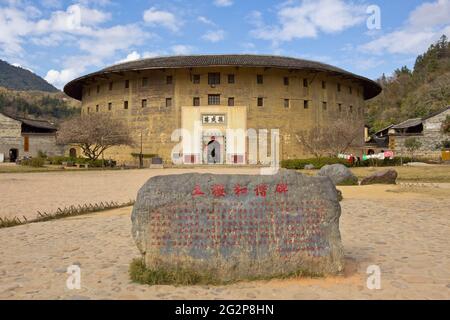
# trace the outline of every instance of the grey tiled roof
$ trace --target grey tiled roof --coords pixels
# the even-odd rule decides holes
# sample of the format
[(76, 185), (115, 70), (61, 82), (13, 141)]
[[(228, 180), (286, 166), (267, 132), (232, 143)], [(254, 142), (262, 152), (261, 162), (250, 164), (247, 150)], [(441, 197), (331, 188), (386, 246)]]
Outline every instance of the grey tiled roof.
[(395, 129), (404, 129), (417, 126), (418, 125), (422, 124), (422, 119), (420, 118), (416, 118), (412, 119), (409, 119), (399, 124), (393, 126), (392, 128)]
[(82, 81), (92, 77), (127, 71), (132, 71), (154, 69), (209, 67), (213, 66), (220, 67), (230, 66), (251, 67), (261, 67), (287, 69), (300, 69), (330, 73), (336, 75), (344, 76), (361, 82), (364, 87), (364, 95), (367, 100), (377, 95), (381, 92), (381, 87), (374, 81), (333, 66), (319, 62), (289, 57), (262, 55), (249, 55), (245, 54), (241, 55), (233, 54), (235, 55), (202, 55), (176, 56), (149, 58), (114, 65), (71, 81), (65, 86), (64, 91), (70, 96), (77, 99), (81, 98)]
[(0, 112), (1, 113), (7, 117), (23, 123), (31, 127), (37, 128), (41, 129), (52, 130), (56, 131), (57, 130), (56, 126), (48, 121), (44, 120), (38, 120), (25, 118), (14, 115), (4, 112)]

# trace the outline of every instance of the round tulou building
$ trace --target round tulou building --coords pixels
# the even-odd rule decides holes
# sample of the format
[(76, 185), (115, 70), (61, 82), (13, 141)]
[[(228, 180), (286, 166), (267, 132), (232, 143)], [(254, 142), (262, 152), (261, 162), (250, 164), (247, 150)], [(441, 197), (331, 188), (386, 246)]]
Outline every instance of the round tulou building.
[(264, 135), (268, 138), (267, 154), (271, 153), (272, 130), (279, 130), (279, 150), (280, 160), (311, 157), (296, 137), (299, 132), (304, 132), (318, 126), (325, 127), (340, 119), (344, 119), (361, 132), (361, 146), (364, 141), (364, 101), (380, 94), (381, 88), (376, 82), (329, 65), (317, 62), (287, 57), (255, 55), (195, 55), (151, 58), (118, 64), (73, 80), (65, 86), (64, 93), (82, 102), (82, 115), (87, 116), (92, 113), (101, 112), (123, 120), (129, 127), (136, 142), (134, 146), (115, 147), (106, 152), (105, 158), (111, 158), (123, 163), (136, 163), (136, 156), (142, 152), (144, 156), (157, 155), (166, 163), (201, 164), (244, 164), (261, 162), (255, 156), (255, 145), (250, 137), (258, 137), (259, 143)]

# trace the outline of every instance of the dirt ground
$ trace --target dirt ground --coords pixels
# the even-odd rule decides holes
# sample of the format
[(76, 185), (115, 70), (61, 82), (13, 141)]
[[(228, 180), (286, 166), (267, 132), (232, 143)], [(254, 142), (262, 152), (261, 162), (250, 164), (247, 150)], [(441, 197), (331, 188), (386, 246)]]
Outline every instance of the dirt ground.
[[(54, 212), (58, 209), (74, 205), (93, 204), (103, 202), (110, 202), (127, 203), (131, 200), (135, 200), (138, 190), (150, 178), (157, 175), (179, 174), (194, 171), (190, 169), (145, 169), (140, 170), (81, 171), (71, 172), (60, 171), (56, 172), (22, 173), (6, 173), (0, 174), (0, 217), (18, 217), (35, 218), (38, 212)], [(250, 174), (259, 173), (258, 169), (241, 169), (223, 168), (219, 169), (196, 169), (195, 172), (206, 173), (229, 173)]]
[[(450, 299), (450, 209), (450, 184), (415, 184), (409, 183), (396, 186), (364, 186), (340, 187), (344, 196), (340, 227), (346, 258), (346, 268), (343, 276), (314, 279), (298, 279), (244, 282), (226, 286), (189, 286), (185, 287), (163, 286), (148, 286), (131, 283), (127, 273), (130, 261), (139, 255), (131, 236), (130, 207), (96, 214), (21, 226), (0, 230), (0, 299), (234, 299)], [(74, 263), (81, 266), (81, 290), (70, 290), (66, 288), (67, 268)], [(381, 290), (371, 290), (366, 287), (367, 267), (375, 264), (381, 268)], [(82, 182), (83, 178), (76, 177), (78, 183), (94, 183), (92, 190), (111, 187), (93, 179)], [(27, 182), (39, 178), (28, 174), (21, 176)], [(134, 177), (136, 186), (149, 177)], [(36, 190), (44, 200), (47, 196), (46, 190)], [(70, 179), (61, 183), (68, 187), (75, 181)], [(119, 186), (121, 178), (126, 179), (126, 175), (113, 181)], [(124, 187), (122, 191), (131, 192), (123, 197), (128, 197), (132, 191)], [(79, 191), (74, 191), (77, 197), (83, 196)], [(54, 180), (47, 176), (46, 184)], [(130, 182), (123, 182), (123, 186), (131, 186)], [(34, 195), (34, 190), (28, 189), (29, 194)]]

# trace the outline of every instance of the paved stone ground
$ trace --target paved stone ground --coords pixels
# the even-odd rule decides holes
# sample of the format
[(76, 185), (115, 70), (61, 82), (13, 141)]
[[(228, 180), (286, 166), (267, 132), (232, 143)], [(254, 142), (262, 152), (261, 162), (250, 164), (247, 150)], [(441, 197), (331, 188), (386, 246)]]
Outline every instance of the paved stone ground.
[[(131, 237), (130, 207), (81, 217), (22, 226), (0, 230), (0, 299), (226, 299), (450, 299), (450, 198), (449, 189), (437, 190), (420, 187), (410, 190), (392, 186), (367, 186), (362, 187), (342, 187), (345, 199), (342, 203), (341, 231), (347, 260), (346, 270), (344, 276), (321, 279), (293, 279), (237, 283), (229, 286), (190, 286), (186, 287), (137, 285), (130, 282), (127, 273), (130, 261), (139, 255)], [(72, 264), (80, 264), (82, 272), (82, 290), (68, 290), (65, 285), (67, 277), (66, 268)], [(382, 273), (381, 290), (370, 290), (366, 288), (366, 268), (373, 264), (379, 265)]]
[(139, 188), (151, 177), (158, 175), (179, 174), (189, 172), (214, 173), (229, 173), (252, 174), (259, 172), (256, 168), (223, 168), (217, 169), (207, 168), (205, 169), (160, 169), (91, 171), (26, 173), (6, 173), (0, 174), (0, 217), (20, 217), (35, 218), (38, 211), (55, 212), (59, 207), (63, 208), (66, 206), (115, 201), (113, 202), (126, 203), (135, 199)]

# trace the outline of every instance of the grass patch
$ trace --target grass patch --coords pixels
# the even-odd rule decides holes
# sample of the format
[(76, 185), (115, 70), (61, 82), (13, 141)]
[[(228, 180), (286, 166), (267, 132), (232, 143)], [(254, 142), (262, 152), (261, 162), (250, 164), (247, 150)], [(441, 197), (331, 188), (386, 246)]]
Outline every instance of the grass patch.
[(0, 165), (0, 173), (23, 173), (44, 172), (63, 171), (64, 169), (60, 167), (52, 166), (36, 167), (17, 165)]
[(99, 212), (131, 206), (134, 204), (134, 201), (129, 201), (129, 202), (120, 204), (115, 202), (94, 204), (87, 204), (83, 205), (66, 207), (62, 209), (60, 207), (55, 213), (45, 213), (38, 212), (38, 217), (34, 219), (28, 220), (25, 216), (21, 219), (17, 217), (11, 218), (4, 218), (0, 217), (0, 229), (5, 228), (13, 227), (21, 225), (33, 223), (44, 222), (52, 220), (60, 219), (94, 213)]
[(323, 273), (312, 273), (308, 271), (302, 270), (286, 274), (267, 276), (256, 276), (240, 279), (225, 281), (218, 279), (216, 276), (206, 272), (199, 272), (198, 270), (183, 268), (169, 269), (165, 268), (151, 269), (147, 268), (142, 258), (136, 258), (131, 263), (129, 269), (129, 275), (131, 280), (136, 283), (151, 285), (179, 285), (183, 286), (194, 285), (227, 285), (242, 281), (250, 281), (294, 278), (303, 277), (314, 278), (323, 277)]

